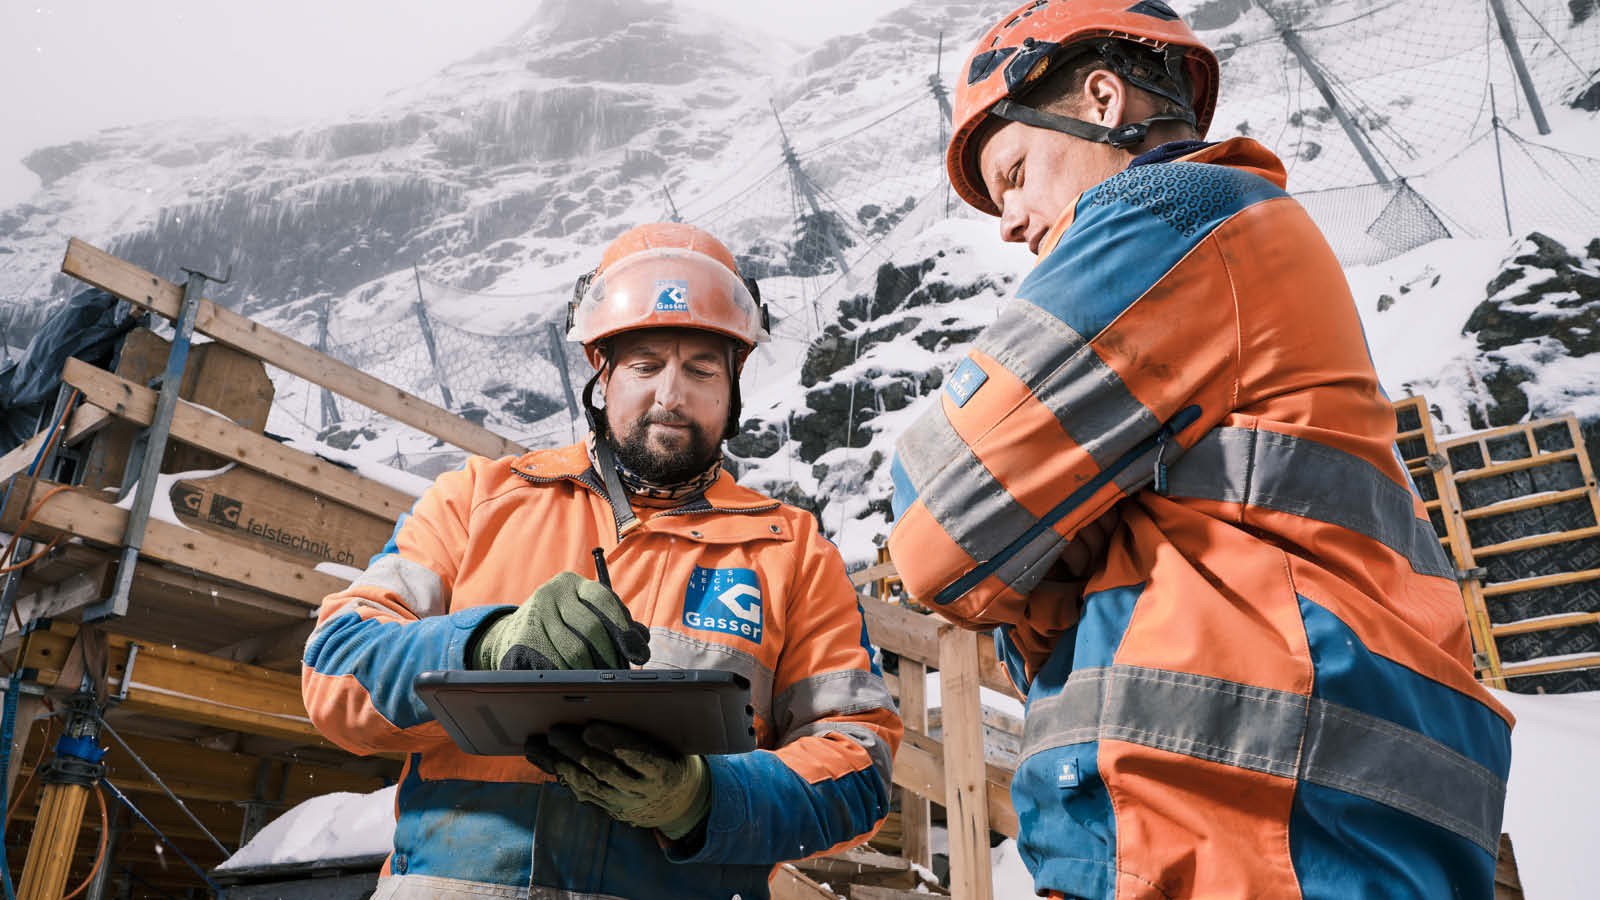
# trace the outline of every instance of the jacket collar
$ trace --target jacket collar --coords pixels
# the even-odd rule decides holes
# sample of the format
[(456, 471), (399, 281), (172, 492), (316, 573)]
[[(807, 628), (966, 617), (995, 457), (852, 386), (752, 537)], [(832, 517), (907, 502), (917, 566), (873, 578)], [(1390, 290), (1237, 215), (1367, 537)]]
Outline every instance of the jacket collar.
[[(1286, 174), (1283, 164), (1271, 151), (1255, 140), (1243, 137), (1238, 137), (1212, 144), (1196, 141), (1169, 142), (1142, 154), (1130, 163), (1130, 167), (1171, 162), (1188, 162), (1221, 165), (1250, 172), (1268, 180), (1281, 189), (1286, 188)], [(1076, 209), (1083, 198), (1082, 193), (1069, 204), (1041, 242), (1036, 261), (1041, 261), (1053, 251), (1074, 221)], [(1084, 194), (1096, 189), (1097, 185), (1088, 189)]]
[[(538, 481), (570, 480), (599, 494), (603, 494), (599, 479), (592, 469), (585, 443), (578, 443), (570, 446), (532, 451), (512, 460), (511, 469), (524, 477)], [(730, 473), (723, 469), (716, 481), (697, 499), (692, 499), (683, 505), (663, 512), (723, 511), (730, 512), (753, 512), (773, 509), (780, 505), (778, 501), (738, 484)]]

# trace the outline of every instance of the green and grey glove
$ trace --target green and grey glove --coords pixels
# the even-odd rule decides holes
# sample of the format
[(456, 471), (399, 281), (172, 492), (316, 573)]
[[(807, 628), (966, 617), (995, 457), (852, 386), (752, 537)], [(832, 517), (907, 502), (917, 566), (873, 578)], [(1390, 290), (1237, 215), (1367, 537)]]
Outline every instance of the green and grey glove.
[(484, 622), (474, 637), (466, 655), (469, 667), (481, 670), (580, 669), (621, 668), (649, 660), (649, 629), (633, 620), (617, 595), (603, 585), (569, 571), (559, 573), (539, 588), (515, 610)]
[(594, 722), (585, 726), (557, 725), (548, 736), (530, 736), (525, 749), (528, 760), (547, 772), (556, 775), (579, 799), (598, 806), (614, 819), (640, 827), (657, 829), (674, 841), (692, 832), (709, 814), (711, 799), (711, 780), (708, 767), (702, 755), (683, 756), (632, 729), (604, 722)]

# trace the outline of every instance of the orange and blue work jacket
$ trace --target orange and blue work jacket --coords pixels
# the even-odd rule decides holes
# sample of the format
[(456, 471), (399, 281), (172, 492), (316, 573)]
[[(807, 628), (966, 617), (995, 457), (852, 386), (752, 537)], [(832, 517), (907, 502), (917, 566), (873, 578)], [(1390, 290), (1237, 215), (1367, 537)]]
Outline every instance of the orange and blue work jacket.
[[(497, 460), (473, 458), (462, 470), (441, 476), (397, 525), (392, 541), (348, 590), (327, 597), (304, 655), (303, 694), (311, 719), (328, 739), (355, 753), (403, 752), (407, 758), (397, 794), (394, 845), (380, 893), (384, 897), (691, 898), (765, 897), (774, 864), (829, 851), (866, 838), (885, 818), (901, 723), (868, 645), (863, 616), (837, 550), (820, 535), (813, 516), (736, 485), (726, 472), (699, 497), (671, 509), (638, 509), (640, 523), (620, 539), (601, 483), (580, 445)], [(592, 548), (603, 546), (614, 587), (636, 620), (651, 628), (649, 668), (713, 668), (737, 671), (750, 681), (759, 748), (751, 753), (708, 757), (713, 796), (703, 845), (691, 853), (664, 846), (654, 832), (612, 820), (523, 759), (467, 755), (456, 748), (410, 687), (418, 672), (466, 668), (465, 650), (477, 626), (565, 569), (593, 575)]]
[[(1082, 194), (1047, 237), (1037, 266), (945, 382), (941, 396), (898, 441), (891, 554), (909, 591), (962, 625), (997, 628), (997, 646), (1028, 701), (1023, 749), (1012, 792), (1021, 827), (1020, 847), (1039, 891), (1078, 897), (1491, 897), (1509, 756), (1511, 716), (1473, 678), (1464, 607), (1450, 566), (1394, 448), (1395, 420), (1378, 382), (1344, 273), (1308, 214), (1285, 193), (1282, 163), (1257, 143), (1240, 137), (1172, 161), (1133, 166)], [(1116, 506), (1121, 520), (1082, 591), (1081, 611), (1053, 568), (1069, 540)]]

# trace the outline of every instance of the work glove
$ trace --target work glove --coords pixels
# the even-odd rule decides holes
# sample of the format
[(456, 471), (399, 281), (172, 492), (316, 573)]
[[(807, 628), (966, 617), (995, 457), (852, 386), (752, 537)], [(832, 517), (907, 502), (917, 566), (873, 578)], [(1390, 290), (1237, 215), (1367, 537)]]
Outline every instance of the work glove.
[(629, 663), (642, 664), (649, 659), (649, 629), (633, 620), (618, 596), (605, 586), (569, 571), (556, 574), (515, 610), (482, 624), (467, 651), (467, 665), (476, 670), (500, 670), (625, 668)]
[(530, 736), (524, 749), (530, 762), (555, 776), (581, 800), (601, 807), (611, 818), (643, 828), (655, 828), (674, 841), (691, 833), (709, 814), (712, 783), (704, 756), (679, 754), (635, 730), (605, 722), (595, 722), (584, 725), (558, 725), (546, 736)]

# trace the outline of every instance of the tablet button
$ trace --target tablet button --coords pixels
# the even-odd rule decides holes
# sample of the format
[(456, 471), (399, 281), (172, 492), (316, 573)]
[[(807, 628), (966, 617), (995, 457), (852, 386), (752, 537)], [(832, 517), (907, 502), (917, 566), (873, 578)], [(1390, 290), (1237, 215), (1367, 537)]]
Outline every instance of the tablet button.
[(686, 680), (686, 674), (681, 671), (674, 671), (668, 674), (669, 679), (674, 680)]
[(615, 673), (604, 672), (599, 675), (601, 680), (611, 681), (615, 679)]
[(630, 678), (634, 680), (659, 680), (659, 673), (655, 672), (638, 671), (630, 674)]

